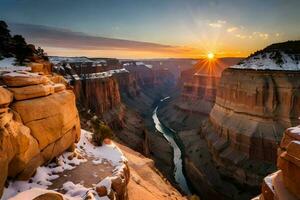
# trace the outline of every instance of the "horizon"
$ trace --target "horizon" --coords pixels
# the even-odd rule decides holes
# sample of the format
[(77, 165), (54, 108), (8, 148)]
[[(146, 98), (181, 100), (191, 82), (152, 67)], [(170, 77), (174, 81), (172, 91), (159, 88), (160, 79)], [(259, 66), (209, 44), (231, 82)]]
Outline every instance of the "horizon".
[[(169, 0), (163, 1), (154, 0), (143, 2), (136, 0), (91, 1), (87, 2), (81, 1), (65, 1), (61, 2), (57, 0), (51, 1), (36, 2), (32, 0), (0, 0), (1, 5), (0, 12), (0, 19), (6, 21), (12, 34), (20, 34), (24, 36), (27, 42), (43, 48), (51, 56), (76, 57), (80, 56), (93, 57), (112, 57), (123, 59), (194, 58), (198, 59), (205, 57), (209, 53), (213, 53), (217, 58), (226, 57), (247, 57), (252, 53), (274, 43), (300, 39), (300, 32), (298, 20), (300, 15), (297, 9), (300, 5), (300, 1), (294, 0), (283, 1), (279, 0), (269, 0), (262, 2), (257, 0), (249, 2), (232, 0), (222, 1), (218, 0), (204, 1), (200, 0), (176, 1)], [(46, 7), (48, 12), (43, 12)]]

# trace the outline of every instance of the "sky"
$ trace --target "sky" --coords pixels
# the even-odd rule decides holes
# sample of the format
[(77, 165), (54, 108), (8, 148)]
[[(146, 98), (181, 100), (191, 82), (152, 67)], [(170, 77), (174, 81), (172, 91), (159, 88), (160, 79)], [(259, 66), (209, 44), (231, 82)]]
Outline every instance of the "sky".
[(28, 42), (42, 47), (49, 55), (130, 58), (198, 58), (206, 56), (210, 51), (218, 57), (242, 57), (247, 56), (251, 53), (273, 43), (300, 39), (300, 0), (84, 0), (45, 0), (41, 1), (31, 0), (0, 0), (0, 19), (7, 22), (12, 34), (22, 34)]

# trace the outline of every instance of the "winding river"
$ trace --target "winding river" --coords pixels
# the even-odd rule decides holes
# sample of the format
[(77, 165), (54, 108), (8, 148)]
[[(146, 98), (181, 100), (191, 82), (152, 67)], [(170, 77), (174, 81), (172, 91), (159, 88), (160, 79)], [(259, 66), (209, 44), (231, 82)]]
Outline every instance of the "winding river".
[[(161, 123), (160, 122), (157, 116), (158, 105), (157, 105), (153, 112), (153, 113), (152, 117), (155, 124), (155, 126), (156, 130), (163, 134), (163, 135), (171, 145), (174, 153), (173, 160), (175, 168), (174, 171), (174, 176), (177, 183), (178, 183), (180, 187), (186, 194), (190, 194), (190, 191), (185, 177), (183, 172), (182, 159), (182, 154), (181, 150), (174, 137), (175, 132), (172, 130), (168, 128)], [(162, 102), (170, 98), (168, 97), (167, 97), (160, 100)]]

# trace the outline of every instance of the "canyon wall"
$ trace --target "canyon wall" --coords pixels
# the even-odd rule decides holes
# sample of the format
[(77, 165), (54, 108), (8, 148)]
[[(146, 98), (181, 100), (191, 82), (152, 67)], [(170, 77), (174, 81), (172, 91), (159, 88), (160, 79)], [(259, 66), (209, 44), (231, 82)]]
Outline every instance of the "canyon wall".
[(211, 60), (201, 59), (194, 63), (194, 65), (189, 68), (182, 71), (177, 83), (177, 90), (179, 91), (179, 95), (171, 95), (171, 100), (159, 109), (158, 114), (163, 123), (174, 130), (180, 131), (184, 130), (199, 129), (201, 121), (206, 120), (214, 104), (217, 91), (217, 86), (221, 76), (222, 71), (231, 65), (235, 64), (241, 60), (240, 58), (219, 58), (221, 59)]
[(35, 172), (38, 167), (50, 161), (68, 149), (72, 149), (74, 142), (78, 141), (80, 134), (80, 125), (79, 118), (75, 103), (75, 96), (72, 91), (65, 89), (65, 85), (52, 82), (48, 77), (26, 72), (15, 72), (5, 73), (1, 75), (1, 80), (5, 85), (0, 87), (0, 123), (1, 127), (0, 132), (1, 141), (0, 146), (0, 164), (1, 168), (0, 181), (0, 194), (1, 194), (7, 177), (14, 178), (21, 180), (28, 180)]
[(219, 85), (215, 104), (210, 114), (209, 122), (204, 125), (202, 129), (214, 159), (219, 167), (219, 171), (225, 176), (232, 177), (239, 183), (254, 186), (258, 186), (264, 176), (274, 170), (276, 159), (276, 152), (277, 146), (281, 140), (284, 129), (297, 124), (300, 113), (300, 94), (299, 90), (300, 86), (300, 72), (296, 71), (277, 71), (261, 70), (231, 69), (224, 70)]
[[(152, 117), (153, 111), (158, 101), (173, 90), (173, 76), (166, 70), (158, 70), (150, 68), (144, 65), (130, 65), (125, 68), (130, 72), (129, 81), (120, 80), (119, 84), (121, 89), (121, 95), (122, 103), (126, 106), (126, 111), (124, 117), (124, 126), (121, 130), (116, 130), (117, 135), (126, 145), (135, 150), (140, 152), (148, 157), (152, 158), (155, 162), (156, 167), (170, 180), (174, 183), (174, 178), (170, 171), (173, 171), (174, 166), (173, 163), (173, 152), (172, 148), (163, 135), (156, 131), (154, 125)], [(118, 77), (125, 76), (120, 74)], [(164, 148), (164, 151), (160, 150)]]
[(113, 77), (106, 77), (106, 78), (84, 79), (74, 80), (74, 91), (78, 104), (82, 107), (87, 111), (89, 110), (94, 113), (98, 116), (104, 121), (112, 127), (121, 127), (122, 125), (121, 120), (122, 122), (122, 113), (121, 100), (119, 90), (119, 86), (117, 80)]

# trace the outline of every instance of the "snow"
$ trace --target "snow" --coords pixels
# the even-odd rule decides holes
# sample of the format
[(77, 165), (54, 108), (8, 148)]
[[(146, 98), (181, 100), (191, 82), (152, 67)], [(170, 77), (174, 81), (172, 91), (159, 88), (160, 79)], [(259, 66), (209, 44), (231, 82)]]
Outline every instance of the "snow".
[[(49, 191), (44, 189), (38, 188), (34, 188), (32, 189), (31, 189), (19, 194), (14, 197), (9, 199), (10, 200), (26, 200), (33, 199), (41, 195), (47, 193), (49, 193), (60, 194), (54, 191)], [(69, 200), (73, 200), (73, 198), (68, 198), (68, 199)], [(63, 199), (67, 199), (67, 198), (63, 198)]]
[(29, 77), (34, 77), (41, 76), (37, 73), (33, 73), (25, 71), (17, 71), (15, 72), (11, 72), (3, 74), (3, 76), (16, 77), (26, 77), (31, 78)]
[(128, 161), (127, 160), (121, 151), (116, 145), (112, 143), (108, 145), (109, 144), (104, 144), (101, 146), (95, 146), (90, 142), (92, 137), (92, 133), (84, 130), (81, 131), (82, 135), (80, 140), (77, 145), (81, 147), (88, 156), (94, 157), (96, 161), (100, 159), (103, 159), (109, 161), (116, 168), (123, 166), (124, 162)]
[(66, 69), (67, 68), (71, 70), (72, 68), (70, 64), (69, 63), (66, 65)]
[(265, 70), (300, 70), (300, 62), (295, 59), (293, 59), (294, 55), (287, 54), (283, 52), (278, 53), (281, 55), (283, 62), (282, 64), (277, 64), (275, 59), (272, 59), (272, 54), (274, 54), (274, 52), (269, 52), (262, 54), (262, 53), (255, 56), (253, 56), (245, 60), (240, 64), (232, 66), (229, 68), (244, 69), (253, 69), (260, 70), (258, 69)]
[[(59, 177), (58, 173), (62, 173), (65, 170), (71, 170), (73, 169), (81, 163), (86, 161), (86, 159), (79, 159), (75, 157), (71, 160), (68, 159), (68, 157), (73, 154), (70, 152), (66, 152), (58, 158), (58, 164), (56, 164), (52, 163), (47, 166), (42, 166), (37, 169), (36, 173), (31, 179), (31, 181), (10, 181), (9, 184), (8, 188), (5, 188), (3, 195), (1, 199), (2, 200), (8, 199), (9, 198), (17, 194), (17, 193), (25, 191), (34, 188), (40, 188), (45, 189), (52, 184), (50, 181), (58, 178)], [(77, 149), (77, 153), (79, 153), (78, 151)]]
[(274, 177), (278, 175), (277, 174), (276, 172), (274, 173), (269, 175), (264, 178), (265, 183), (269, 186), (268, 187), (274, 191), (273, 182)]
[(136, 62), (136, 65), (139, 66), (146, 66), (146, 67), (151, 69), (153, 66), (149, 64), (145, 64), (145, 63), (138, 61), (140, 62)]
[(119, 69), (109, 70), (104, 72), (92, 73), (87, 75), (86, 79), (91, 79), (106, 78), (113, 76), (115, 74), (124, 73), (128, 73), (129, 71), (124, 68)]
[(300, 135), (300, 126), (298, 126), (289, 128), (288, 129), (291, 133)]
[(66, 62), (93, 62), (93, 60), (91, 60), (86, 57), (67, 57), (53, 56), (49, 56), (50, 63), (51, 61), (54, 65), (55, 64)]
[[(114, 143), (108, 144), (104, 144), (101, 146), (95, 146), (91, 143), (92, 133), (81, 129), (81, 136), (80, 141), (76, 145), (75, 153), (70, 152), (66, 152), (59, 157), (57, 163), (51, 163), (46, 166), (42, 166), (37, 169), (36, 174), (32, 177), (30, 181), (10, 181), (8, 188), (5, 188), (1, 200), (5, 200), (15, 196), (12, 200), (19, 200), (23, 195), (16, 195), (19, 193), (25, 191), (24, 195), (30, 195), (35, 196), (27, 199), (32, 199), (43, 191), (44, 193), (53, 191), (45, 190), (52, 184), (51, 180), (59, 178), (59, 174), (66, 170), (72, 170), (82, 163), (88, 161), (82, 157), (83, 154), (92, 158), (94, 164), (99, 164), (102, 162), (109, 162), (114, 168), (113, 172), (111, 177), (107, 177), (95, 185), (98, 186), (105, 186), (109, 192), (111, 189), (111, 180), (117, 175), (122, 172), (124, 167), (126, 167), (124, 163), (128, 161), (127, 160), (119, 148)], [(66, 199), (75, 200), (83, 199), (84, 196), (90, 195), (92, 200), (108, 200), (108, 197), (98, 197), (93, 188), (87, 188), (80, 184), (75, 184), (69, 181), (63, 184), (63, 188), (66, 193), (65, 195)], [(74, 157), (70, 160), (69, 160), (70, 156)]]
[(0, 61), (0, 72), (5, 71), (5, 72), (16, 71), (20, 70), (21, 71), (30, 71), (31, 69), (31, 67), (21, 66), (17, 66), (15, 65), (16, 61), (14, 57), (10, 57), (12, 58), (5, 58), (1, 60)]
[(15, 63), (16, 61), (14, 57), (10, 57), (12, 58), (5, 58), (1, 60), (0, 61), (0, 65), (1, 69), (3, 67), (14, 67), (15, 65)]
[(104, 179), (96, 185), (96, 187), (103, 186), (107, 188), (107, 193), (109, 194), (111, 191), (112, 177), (107, 177)]

